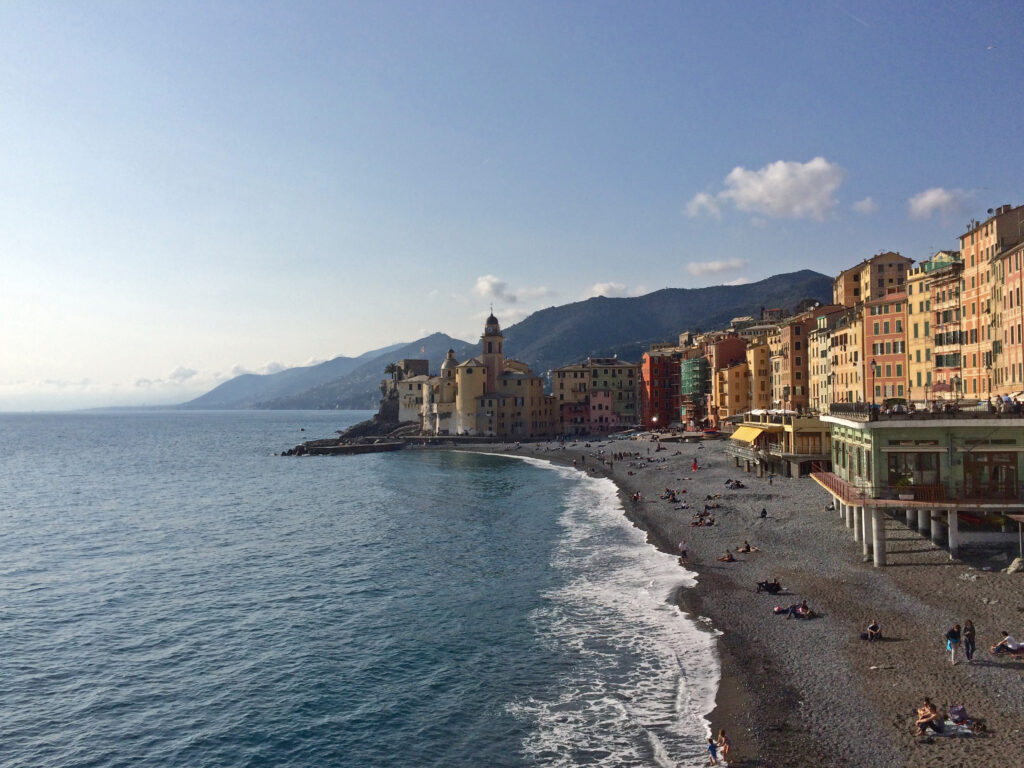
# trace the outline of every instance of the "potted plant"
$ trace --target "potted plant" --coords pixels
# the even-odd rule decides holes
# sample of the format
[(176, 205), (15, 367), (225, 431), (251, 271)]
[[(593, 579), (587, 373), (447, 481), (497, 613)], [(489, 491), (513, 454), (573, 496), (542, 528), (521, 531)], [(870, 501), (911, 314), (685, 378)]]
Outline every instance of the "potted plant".
[(912, 478), (905, 476), (899, 479), (895, 484), (895, 486), (899, 500), (909, 501), (915, 499)]

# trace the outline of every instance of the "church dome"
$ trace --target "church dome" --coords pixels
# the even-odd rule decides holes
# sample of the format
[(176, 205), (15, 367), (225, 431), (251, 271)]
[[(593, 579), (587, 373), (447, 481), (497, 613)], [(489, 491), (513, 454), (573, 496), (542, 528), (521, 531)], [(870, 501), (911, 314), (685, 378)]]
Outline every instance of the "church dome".
[(441, 369), (442, 371), (451, 369), (457, 367), (457, 362), (456, 362), (453, 349), (449, 349), (446, 358), (442, 364)]
[(492, 314), (486, 319), (485, 324), (488, 325), (498, 325), (498, 321), (496, 317)]

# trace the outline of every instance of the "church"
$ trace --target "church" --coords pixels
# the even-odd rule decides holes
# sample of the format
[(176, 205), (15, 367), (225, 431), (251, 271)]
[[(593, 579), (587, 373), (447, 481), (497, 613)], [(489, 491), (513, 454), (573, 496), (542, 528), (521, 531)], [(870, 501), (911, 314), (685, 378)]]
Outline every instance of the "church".
[(555, 435), (557, 428), (557, 416), (553, 397), (543, 393), (543, 382), (524, 363), (504, 357), (504, 339), (497, 318), (492, 314), (486, 319), (479, 355), (460, 363), (455, 360), (454, 351), (450, 349), (441, 367), (440, 376), (431, 377), (422, 383), (422, 400), (421, 417), (424, 434), (435, 435), (491, 436), (506, 439), (523, 439)]

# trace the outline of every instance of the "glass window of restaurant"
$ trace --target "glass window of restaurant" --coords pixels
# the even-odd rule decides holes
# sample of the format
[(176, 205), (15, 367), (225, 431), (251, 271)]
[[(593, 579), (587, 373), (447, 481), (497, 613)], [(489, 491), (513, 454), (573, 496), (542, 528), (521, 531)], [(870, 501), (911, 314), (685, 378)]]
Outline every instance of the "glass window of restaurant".
[(915, 452), (887, 454), (888, 470), (887, 485), (892, 486), (913, 485), (917, 486), (936, 485), (940, 483), (939, 455), (935, 453)]
[(1017, 454), (1009, 452), (967, 452), (963, 456), (965, 495), (972, 497), (1016, 498), (1018, 494), (1017, 481)]

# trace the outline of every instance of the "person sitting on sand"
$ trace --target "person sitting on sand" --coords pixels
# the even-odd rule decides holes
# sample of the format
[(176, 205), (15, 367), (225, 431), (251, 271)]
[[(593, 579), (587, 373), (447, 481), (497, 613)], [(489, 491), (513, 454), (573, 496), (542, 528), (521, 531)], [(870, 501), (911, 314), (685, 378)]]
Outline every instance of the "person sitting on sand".
[(734, 562), (735, 558), (729, 550), (726, 550), (725, 554), (717, 559), (721, 562)]
[(927, 728), (930, 728), (937, 733), (942, 733), (944, 729), (943, 723), (944, 719), (939, 713), (935, 705), (931, 703), (929, 699), (925, 698), (921, 707), (917, 711), (918, 717), (915, 723), (917, 727), (914, 735), (923, 736)]
[(742, 553), (748, 553), (757, 552), (760, 550), (756, 547), (751, 545), (744, 539), (743, 545), (736, 550)]
[(990, 648), (990, 652), (994, 654), (1004, 653), (1008, 653), (1016, 655), (1022, 652), (1021, 644), (1016, 641), (1014, 637), (1007, 632), (1003, 630), (1001, 640)]
[(869, 641), (878, 640), (882, 637), (880, 625), (877, 620), (873, 620), (871, 624), (868, 625), (867, 630), (867, 635), (866, 639)]

